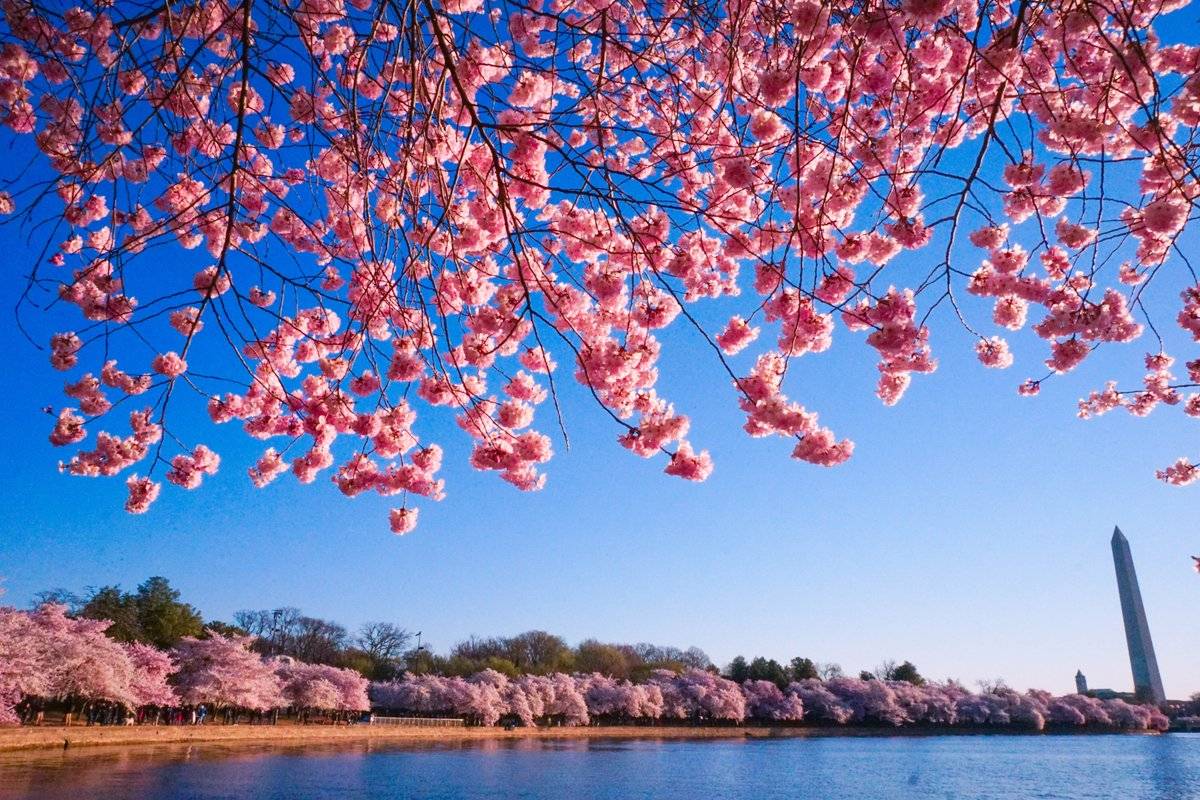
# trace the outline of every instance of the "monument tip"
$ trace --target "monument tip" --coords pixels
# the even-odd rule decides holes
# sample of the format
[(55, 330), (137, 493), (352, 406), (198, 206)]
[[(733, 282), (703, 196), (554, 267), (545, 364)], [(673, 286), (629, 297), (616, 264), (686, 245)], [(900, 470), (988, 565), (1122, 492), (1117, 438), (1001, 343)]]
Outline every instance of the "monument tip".
[(1113, 542), (1120, 541), (1124, 541), (1125, 539), (1124, 535), (1118, 526), (1114, 526), (1114, 530), (1112, 538)]

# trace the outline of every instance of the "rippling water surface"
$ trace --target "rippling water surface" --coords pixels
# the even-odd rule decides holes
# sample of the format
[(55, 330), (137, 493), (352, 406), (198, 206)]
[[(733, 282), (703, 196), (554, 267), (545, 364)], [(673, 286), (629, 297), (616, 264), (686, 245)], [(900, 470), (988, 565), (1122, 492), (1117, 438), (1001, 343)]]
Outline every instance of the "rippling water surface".
[(714, 741), (612, 740), (521, 741), (406, 749), (377, 745), (337, 748), (233, 750), (216, 744), (115, 750), (81, 748), (61, 753), (0, 757), (0, 798), (186, 800), (261, 798), (265, 800), (323, 800), (337, 798), (461, 800), (493, 798), (629, 800), (633, 798), (751, 800), (1033, 800), (1040, 797), (1058, 800), (1200, 800), (1200, 733), (1161, 736), (998, 736), (795, 738)]

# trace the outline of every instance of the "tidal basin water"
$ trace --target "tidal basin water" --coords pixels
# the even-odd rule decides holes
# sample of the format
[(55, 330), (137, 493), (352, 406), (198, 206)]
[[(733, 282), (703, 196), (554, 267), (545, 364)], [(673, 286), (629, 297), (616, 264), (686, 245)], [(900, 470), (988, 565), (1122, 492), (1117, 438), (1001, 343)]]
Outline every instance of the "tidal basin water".
[(942, 800), (1087, 800), (1200, 800), (1200, 733), (1160, 736), (1023, 736), (839, 737), (704, 741), (636, 740), (519, 741), (404, 749), (377, 745), (323, 749), (265, 749), (248, 752), (215, 745), (173, 746), (118, 751), (80, 748), (55, 754), (0, 755), (0, 798), (143, 800), (323, 800), (336, 798), (462, 800), (505, 798), (536, 800), (564, 798), (698, 800)]

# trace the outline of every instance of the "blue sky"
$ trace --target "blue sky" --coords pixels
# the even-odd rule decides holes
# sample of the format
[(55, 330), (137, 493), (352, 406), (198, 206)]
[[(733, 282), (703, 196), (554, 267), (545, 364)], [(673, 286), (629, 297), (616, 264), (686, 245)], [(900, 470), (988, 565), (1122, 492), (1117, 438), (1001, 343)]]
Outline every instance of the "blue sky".
[[(1018, 362), (1010, 371), (986, 371), (974, 360), (971, 338), (939, 311), (932, 339), (940, 371), (917, 377), (900, 406), (884, 409), (874, 396), (875, 358), (860, 336), (838, 328), (832, 350), (796, 361), (785, 389), (837, 432), (858, 442), (853, 460), (832, 470), (790, 460), (787, 441), (748, 439), (727, 378), (681, 320), (666, 336), (660, 390), (692, 417), (693, 444), (711, 450), (717, 469), (704, 485), (663, 476), (663, 459), (642, 461), (616, 445), (617, 428), (561, 370), (571, 449), (557, 441), (546, 490), (529, 496), (465, 465), (469, 443), (445, 416), (419, 421), (446, 446), (447, 501), (423, 504), (418, 532), (399, 539), (387, 532), (387, 498), (345, 499), (325, 480), (304, 488), (286, 476), (262, 492), (252, 488), (244, 472), (260, 450), (233, 428), (208, 429), (201, 412), (176, 421), (223, 454), (221, 472), (192, 494), (168, 486), (149, 514), (134, 518), (121, 511), (125, 488), (120, 481), (70, 479), (54, 468), (64, 453), (49, 446), (45, 404), (63, 405), (60, 374), (8, 324), (9, 362), (0, 377), (5, 438), (0, 464), (0, 566), (10, 602), (23, 606), (42, 588), (113, 584), (131, 588), (149, 575), (166, 575), (208, 618), (227, 619), (238, 609), (289, 605), (350, 625), (385, 618), (418, 630), (438, 650), (470, 635), (510, 634), (537, 626), (567, 637), (701, 646), (720, 664), (738, 654), (837, 661), (849, 670), (872, 667), (885, 658), (913, 660), (930, 678), (1005, 679), (1015, 686), (1070, 691), (1075, 670), (1082, 667), (1092, 685), (1127, 689), (1130, 681), (1108, 541), (1114, 524), (1121, 524), (1132, 545), (1168, 694), (1176, 697), (1200, 690), (1200, 647), (1194, 629), (1200, 585), (1187, 556), (1200, 549), (1195, 524), (1200, 488), (1178, 489), (1155, 482), (1153, 472), (1181, 455), (1200, 456), (1196, 422), (1169, 408), (1140, 421), (1120, 412), (1087, 423), (1074, 419), (1075, 401), (1110, 376), (1136, 383), (1149, 339), (1094, 354), (1079, 373), (1046, 383), (1038, 399), (1019, 398), (1014, 387), (1026, 377), (1043, 375), (1044, 343), (1027, 333), (1010, 338)], [(903, 254), (890, 269), (898, 285), (926, 274), (930, 253)], [(1167, 329), (1178, 308), (1178, 285), (1165, 283), (1149, 295)], [(7, 240), (10, 271), (24, 272), (35, 253)], [(22, 284), (14, 278), (0, 287), (0, 308), (12, 309)], [(60, 327), (34, 318), (39, 338)], [(1173, 350), (1178, 357), (1196, 358), (1195, 346)], [(734, 363), (748, 370), (754, 348)], [(987, 307), (968, 303), (979, 318)]]
[[(933, 335), (941, 370), (917, 379), (900, 406), (884, 409), (872, 395), (875, 372), (869, 349), (840, 329), (833, 349), (798, 364), (787, 388), (837, 431), (859, 443), (853, 460), (828, 470), (790, 460), (784, 440), (748, 440), (726, 381), (708, 359), (664, 358), (662, 389), (693, 417), (693, 441), (713, 451), (717, 470), (704, 485), (663, 476), (661, 460), (642, 461), (617, 446), (613, 424), (572, 386), (566, 388), (571, 449), (558, 448), (546, 490), (529, 496), (465, 465), (466, 443), (448, 424), (447, 501), (424, 505), (419, 531), (400, 539), (387, 532), (385, 498), (345, 499), (326, 481), (302, 488), (288, 476), (262, 491), (253, 490), (243, 472), (256, 453), (233, 428), (203, 436), (225, 456), (220, 473), (191, 494), (168, 486), (150, 514), (134, 518), (122, 512), (123, 486), (114, 481), (71, 479), (55, 471), (60, 453), (46, 443), (50, 420), (39, 408), (56, 402), (60, 377), (30, 345), (18, 343), (3, 374), (5, 453), (1, 459), (0, 566), (11, 602), (24, 605), (38, 589), (117, 583), (130, 588), (150, 574), (167, 575), (209, 618), (228, 618), (236, 609), (290, 605), (352, 625), (371, 619), (397, 619), (441, 649), (470, 634), (505, 634), (540, 626), (568, 637), (699, 645), (720, 663), (738, 653), (837, 661), (854, 670), (888, 658), (913, 659), (927, 675), (968, 680), (1002, 677), (1015, 685), (1067, 690), (1078, 666), (1094, 684), (1123, 688), (1130, 684), (1108, 544), (1113, 523), (1121, 523), (1132, 543), (1168, 692), (1175, 696), (1200, 689), (1200, 651), (1193, 629), (1200, 579), (1188, 569), (1195, 538), (1196, 490), (1167, 487), (1152, 479), (1153, 469), (1196, 448), (1195, 422), (1170, 409), (1138, 421), (1121, 412), (1086, 423), (1073, 418), (1074, 402), (1093, 382), (1081, 375), (1049, 382), (1038, 399), (1019, 398), (1013, 388), (1043, 356), (1040, 342), (1020, 340), (1014, 369), (988, 372), (975, 363), (967, 336), (946, 325)], [(1112, 350), (1114, 370), (1145, 349), (1137, 343)]]

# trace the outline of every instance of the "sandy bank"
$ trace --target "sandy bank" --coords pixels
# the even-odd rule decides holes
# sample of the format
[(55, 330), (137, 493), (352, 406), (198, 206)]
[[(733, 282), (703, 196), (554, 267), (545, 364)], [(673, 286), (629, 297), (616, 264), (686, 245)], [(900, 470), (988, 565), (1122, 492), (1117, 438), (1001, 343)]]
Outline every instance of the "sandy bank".
[(509, 730), (499, 727), (442, 728), (309, 725), (283, 724), (268, 726), (210, 724), (200, 726), (72, 727), (57, 726), (0, 728), (0, 751), (10, 763), (14, 754), (92, 747), (118, 748), (163, 745), (211, 743), (232, 748), (295, 747), (351, 745), (364, 743), (430, 745), (494, 741), (612, 739), (743, 739), (747, 738), (966, 735), (1127, 735), (1140, 732), (1065, 730), (1034, 731), (954, 728), (810, 727), (725, 726), (705, 727), (663, 725), (518, 728)]

